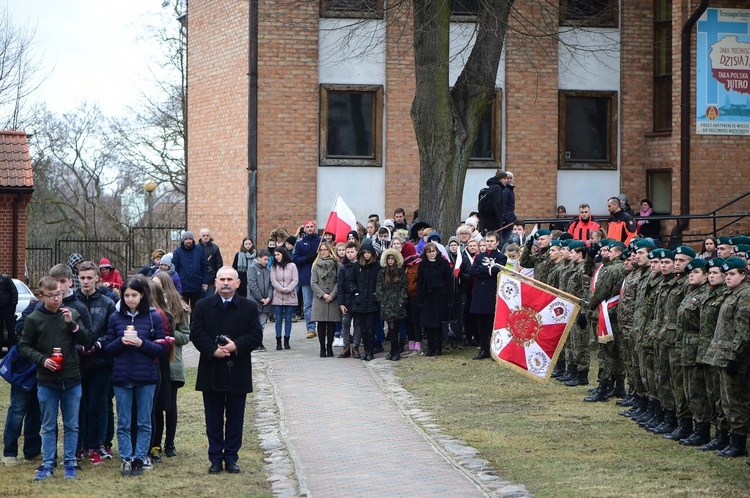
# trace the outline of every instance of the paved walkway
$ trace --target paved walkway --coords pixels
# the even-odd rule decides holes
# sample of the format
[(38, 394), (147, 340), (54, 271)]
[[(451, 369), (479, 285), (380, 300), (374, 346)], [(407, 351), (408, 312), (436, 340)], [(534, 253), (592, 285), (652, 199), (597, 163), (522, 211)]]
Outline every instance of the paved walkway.
[[(275, 494), (284, 496), (339, 497), (361, 496), (366, 497), (444, 497), (529, 496), (524, 488), (500, 481), (481, 459), (475, 458), (476, 450), (449, 436), (443, 435), (431, 422), (431, 417), (418, 409), (390, 372), (392, 365), (382, 352), (370, 363), (355, 359), (319, 358), (319, 339), (306, 339), (304, 323), (295, 323), (292, 334), (291, 350), (275, 351), (274, 324), (266, 325), (264, 342), (268, 352), (253, 354), (255, 397), (261, 407), (256, 420), (264, 449), (269, 456), (271, 479)], [(196, 364), (195, 351), (190, 347), (185, 349), (186, 363)], [(401, 361), (425, 361), (425, 358), (406, 358)], [(268, 442), (267, 433), (278, 434)], [(272, 474), (284, 474), (285, 468), (290, 478)], [(269, 407), (276, 412), (273, 417), (268, 413)]]

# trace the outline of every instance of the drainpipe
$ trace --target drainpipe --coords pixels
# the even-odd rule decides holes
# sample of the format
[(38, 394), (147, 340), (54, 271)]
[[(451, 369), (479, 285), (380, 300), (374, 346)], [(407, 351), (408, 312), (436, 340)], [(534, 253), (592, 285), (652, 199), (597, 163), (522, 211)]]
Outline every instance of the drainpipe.
[[(690, 99), (692, 30), (699, 19), (709, 6), (709, 0), (701, 0), (699, 5), (683, 26), (681, 37), (681, 80), (680, 127), (681, 131), (680, 142), (680, 214), (685, 216), (690, 214), (690, 159), (691, 137), (690, 120), (691, 114)], [(681, 243), (682, 232), (689, 227), (689, 219), (680, 219), (672, 232), (672, 242), (676, 245)]]
[(19, 229), (19, 219), (20, 211), (19, 206), (24, 197), (20, 194), (14, 196), (12, 222), (13, 229), (12, 238), (12, 263), (11, 274), (12, 278), (18, 278), (18, 263), (19, 255), (18, 251), (19, 235), (18, 237)]
[(248, 110), (248, 204), (247, 208), (248, 212), (247, 233), (257, 244), (257, 162), (258, 99), (258, 0), (249, 0), (249, 75)]

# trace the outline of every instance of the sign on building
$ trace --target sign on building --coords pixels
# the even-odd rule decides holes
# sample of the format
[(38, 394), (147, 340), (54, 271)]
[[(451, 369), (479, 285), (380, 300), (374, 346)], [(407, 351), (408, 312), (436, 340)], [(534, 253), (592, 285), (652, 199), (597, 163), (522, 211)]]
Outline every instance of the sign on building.
[(730, 9), (718, 9), (707, 9), (697, 24), (696, 133), (714, 135), (750, 135), (750, 10)]

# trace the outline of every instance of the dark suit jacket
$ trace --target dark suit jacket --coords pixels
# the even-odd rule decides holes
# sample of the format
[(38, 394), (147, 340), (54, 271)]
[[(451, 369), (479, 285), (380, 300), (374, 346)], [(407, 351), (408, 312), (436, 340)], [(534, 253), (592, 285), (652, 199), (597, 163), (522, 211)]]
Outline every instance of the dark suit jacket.
[[(191, 329), (190, 338), (200, 353), (200, 357), (195, 390), (210, 392), (237, 394), (252, 392), (251, 359), (251, 351), (257, 348), (262, 342), (262, 332), (256, 304), (237, 295), (233, 297), (227, 309), (224, 309), (221, 297), (218, 293), (210, 297), (199, 300), (196, 304), (191, 321)], [(226, 358), (217, 358), (212, 355), (217, 349), (215, 338), (220, 335), (225, 335), (234, 341), (238, 350)]]

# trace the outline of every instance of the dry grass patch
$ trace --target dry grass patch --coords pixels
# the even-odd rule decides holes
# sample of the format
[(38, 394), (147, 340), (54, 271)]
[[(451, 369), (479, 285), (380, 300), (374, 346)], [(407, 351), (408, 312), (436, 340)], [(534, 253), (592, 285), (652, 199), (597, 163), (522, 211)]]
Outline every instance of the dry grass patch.
[(479, 450), (482, 457), (491, 462), (501, 478), (525, 485), (530, 492), (540, 497), (715, 496), (747, 496), (750, 485), (750, 468), (745, 463), (745, 458), (728, 460), (674, 443), (640, 429), (629, 419), (616, 415), (621, 409), (612, 401), (604, 403), (585, 403), (581, 400), (587, 393), (585, 387), (569, 388), (554, 381), (549, 385), (540, 385), (500, 366), (492, 360), (472, 361), (474, 348), (461, 351), (451, 351), (437, 359), (421, 357), (398, 362), (395, 373), (402, 379), (403, 386), (416, 395), (426, 409), (430, 410), (447, 433), (461, 438)]
[[(208, 496), (265, 497), (273, 496), (262, 470), (264, 455), (258, 447), (254, 424), (254, 404), (252, 397), (248, 398), (245, 420), (243, 442), (239, 463), (243, 471), (237, 475), (222, 474), (211, 477), (207, 472), (209, 466), (202, 395), (194, 390), (196, 368), (187, 368), (187, 385), (180, 390), (178, 395), (179, 417), (176, 442), (177, 458), (163, 458), (163, 463), (155, 465), (154, 470), (145, 473), (143, 477), (121, 477), (119, 471), (119, 461), (117, 457), (96, 468), (84, 461), (77, 481), (67, 481), (62, 478), (62, 469), (58, 470), (53, 479), (42, 482), (33, 482), (35, 465), (27, 464), (14, 467), (1, 467), (0, 496), (41, 496), (76, 495), (81, 497), (164, 496)], [(3, 380), (0, 384), (0, 414), (6, 414), (9, 401), (10, 385)], [(62, 437), (60, 437), (60, 452), (62, 448)]]

